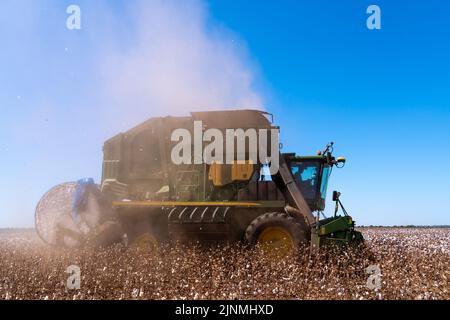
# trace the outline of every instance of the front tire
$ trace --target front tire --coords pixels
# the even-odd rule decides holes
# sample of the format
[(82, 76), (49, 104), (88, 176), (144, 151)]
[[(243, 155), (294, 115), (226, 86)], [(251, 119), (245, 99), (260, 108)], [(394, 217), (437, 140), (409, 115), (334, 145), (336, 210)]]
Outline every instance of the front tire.
[(275, 212), (264, 214), (253, 220), (246, 230), (245, 235), (246, 242), (251, 245), (261, 245), (263, 249), (270, 251), (277, 251), (283, 253), (295, 249), (308, 242), (309, 231), (305, 223), (285, 213)]

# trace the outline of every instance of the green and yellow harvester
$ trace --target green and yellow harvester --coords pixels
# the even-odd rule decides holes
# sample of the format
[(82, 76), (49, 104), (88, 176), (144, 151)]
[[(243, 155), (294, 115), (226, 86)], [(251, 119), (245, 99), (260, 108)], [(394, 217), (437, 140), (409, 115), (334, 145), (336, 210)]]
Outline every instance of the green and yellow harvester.
[[(182, 128), (195, 135), (194, 121), (201, 121), (203, 131), (213, 127), (226, 135), (226, 129), (258, 130), (264, 132), (280, 128), (273, 125), (270, 113), (254, 110), (237, 110), (230, 111), (192, 112), (190, 116), (152, 118), (126, 132), (118, 134), (105, 142), (103, 149), (104, 157), (101, 183), (95, 184), (91, 178), (56, 186), (43, 197), (36, 208), (36, 229), (43, 240), (51, 245), (62, 246), (79, 246), (87, 243), (106, 244), (122, 241), (129, 243), (154, 243), (177, 241), (198, 241), (208, 243), (242, 241), (251, 245), (259, 243), (270, 248), (295, 247), (304, 244), (319, 246), (325, 243), (347, 244), (363, 242), (362, 234), (354, 229), (355, 223), (342, 206), (339, 199), (340, 193), (333, 191), (333, 200), (336, 204), (335, 215), (329, 218), (319, 219), (324, 210), (328, 180), (334, 167), (343, 167), (345, 158), (336, 158), (332, 155), (333, 143), (328, 144), (324, 150), (312, 156), (299, 156), (293, 153), (279, 153), (279, 167), (276, 172), (268, 173), (266, 161), (233, 161), (229, 163), (200, 163), (196, 162), (176, 164), (170, 159), (177, 141), (171, 141), (174, 130)], [(279, 150), (265, 150), (269, 152), (279, 152)], [(340, 207), (343, 214), (337, 214)]]

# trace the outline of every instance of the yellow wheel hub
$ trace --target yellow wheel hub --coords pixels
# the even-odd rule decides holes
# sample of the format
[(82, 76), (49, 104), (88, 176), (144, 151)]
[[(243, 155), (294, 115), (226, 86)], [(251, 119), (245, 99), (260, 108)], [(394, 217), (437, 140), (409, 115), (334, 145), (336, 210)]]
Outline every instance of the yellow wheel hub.
[(288, 231), (284, 228), (280, 227), (269, 227), (264, 229), (259, 236), (257, 241), (262, 247), (265, 250), (277, 252), (284, 254), (290, 251), (294, 248), (294, 241), (292, 237)]

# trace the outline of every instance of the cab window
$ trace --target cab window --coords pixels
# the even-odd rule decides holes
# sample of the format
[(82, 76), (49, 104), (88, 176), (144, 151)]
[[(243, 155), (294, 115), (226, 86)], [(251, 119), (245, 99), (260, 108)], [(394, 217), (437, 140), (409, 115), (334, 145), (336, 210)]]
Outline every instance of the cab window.
[(318, 188), (318, 180), (320, 165), (320, 163), (312, 161), (305, 161), (303, 162), (297, 162), (291, 164), (291, 170), (294, 177), (301, 191), (304, 198), (308, 200), (312, 200), (316, 199)]

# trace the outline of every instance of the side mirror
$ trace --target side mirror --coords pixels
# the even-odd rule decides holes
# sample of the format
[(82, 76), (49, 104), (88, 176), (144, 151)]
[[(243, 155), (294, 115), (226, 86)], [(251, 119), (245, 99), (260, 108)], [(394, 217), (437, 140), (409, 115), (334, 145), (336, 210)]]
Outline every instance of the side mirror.
[(343, 168), (345, 165), (346, 161), (345, 157), (339, 157), (334, 161), (334, 165), (335, 164), (337, 168)]
[(334, 202), (338, 201), (341, 194), (341, 193), (337, 191), (333, 191), (333, 194), (332, 199)]

